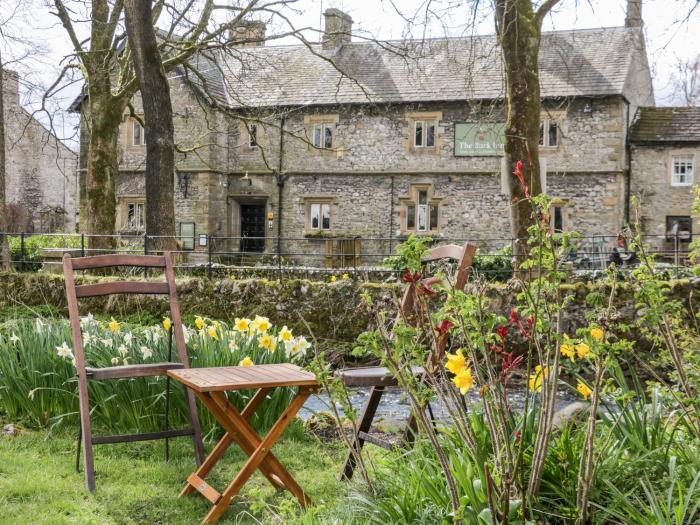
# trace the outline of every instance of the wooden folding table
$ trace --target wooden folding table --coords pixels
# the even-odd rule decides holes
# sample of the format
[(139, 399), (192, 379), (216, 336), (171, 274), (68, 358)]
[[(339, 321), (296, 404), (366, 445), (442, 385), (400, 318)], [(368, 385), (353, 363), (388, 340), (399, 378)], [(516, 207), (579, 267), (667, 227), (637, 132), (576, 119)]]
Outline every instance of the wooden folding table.
[[(197, 470), (188, 477), (187, 484), (179, 496), (183, 496), (196, 490), (214, 505), (201, 523), (213, 523), (221, 517), (233, 498), (258, 468), (275, 488), (285, 488), (294, 494), (303, 507), (311, 503), (301, 488), (270, 450), (307, 399), (319, 386), (313, 373), (307, 372), (295, 365), (285, 363), (280, 364), (173, 370), (167, 372), (170, 377), (183, 383), (193, 391), (227, 432)], [(273, 388), (299, 386), (299, 391), (265, 437), (260, 438), (249, 422), (258, 407)], [(250, 458), (224, 491), (220, 493), (203, 480), (234, 441)], [(241, 413), (228, 401), (224, 391), (258, 389)]]

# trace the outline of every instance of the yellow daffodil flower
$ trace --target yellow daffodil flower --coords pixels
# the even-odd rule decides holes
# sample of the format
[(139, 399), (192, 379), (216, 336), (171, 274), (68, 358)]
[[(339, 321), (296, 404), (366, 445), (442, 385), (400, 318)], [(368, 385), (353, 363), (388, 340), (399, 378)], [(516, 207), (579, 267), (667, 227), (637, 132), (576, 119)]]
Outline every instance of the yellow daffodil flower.
[(109, 330), (115, 333), (119, 331), (120, 329), (120, 323), (118, 322), (112, 317), (110, 323), (109, 321), (108, 326)]
[(266, 333), (272, 326), (267, 317), (256, 316), (253, 322), (256, 330), (261, 333)]
[(582, 359), (588, 357), (591, 352), (590, 348), (586, 343), (582, 342), (578, 344), (575, 347), (578, 357)]
[(166, 332), (169, 331), (172, 325), (172, 323), (169, 317), (165, 317), (162, 322), (162, 324)]
[(330, 282), (334, 283), (335, 282), (337, 281), (337, 277), (334, 275), (333, 274), (330, 278)]
[(195, 325), (198, 330), (202, 330), (204, 326), (205, 323), (202, 317), (201, 316), (197, 316), (195, 319)]
[(455, 386), (460, 389), (461, 394), (465, 395), (467, 391), (473, 387), (473, 378), (471, 368), (465, 367), (458, 372), (453, 379)]
[(239, 362), (239, 366), (252, 366), (254, 363), (250, 357), (248, 356), (247, 356)]
[(275, 338), (268, 334), (262, 334), (258, 339), (258, 343), (261, 348), (264, 348), (271, 352), (275, 350), (277, 345), (277, 342)]
[(576, 352), (575, 346), (571, 344), (567, 343), (560, 345), (560, 351), (563, 356), (566, 357), (570, 358), (572, 362), (575, 360)]
[(578, 383), (577, 387), (577, 391), (583, 396), (584, 400), (588, 400), (588, 399), (592, 393), (592, 390), (584, 383), (579, 380)]
[(349, 279), (350, 277), (351, 276), (347, 273), (343, 273), (341, 277), (343, 278), (341, 279)]
[(207, 329), (207, 334), (213, 339), (218, 339), (218, 334), (216, 326), (212, 325), (210, 325)]
[(590, 330), (590, 334), (592, 338), (598, 341), (602, 341), (604, 337), (604, 332), (601, 328), (595, 327)]
[(292, 332), (286, 327), (288, 326), (283, 326), (278, 335), (280, 340), (286, 343), (287, 342), (291, 341), (293, 338)]
[(548, 377), (549, 369), (548, 367), (543, 367), (540, 365), (535, 366), (535, 373), (530, 375), (529, 380), (529, 389), (534, 392), (538, 392), (542, 389), (543, 378)]
[(466, 366), (466, 360), (463, 354), (463, 349), (458, 349), (455, 354), (446, 353), (447, 362), (444, 367), (452, 373), (456, 375), (460, 373)]
[(235, 321), (234, 328), (236, 331), (243, 332), (247, 331), (251, 322), (251, 320), (246, 318), (236, 318)]

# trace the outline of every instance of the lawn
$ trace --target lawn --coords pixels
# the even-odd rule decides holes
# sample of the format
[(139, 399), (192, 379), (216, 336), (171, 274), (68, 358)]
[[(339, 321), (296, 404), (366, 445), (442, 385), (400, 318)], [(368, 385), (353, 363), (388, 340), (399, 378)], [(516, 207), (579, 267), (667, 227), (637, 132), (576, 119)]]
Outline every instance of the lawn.
[[(50, 433), (22, 429), (16, 437), (0, 436), (0, 524), (171, 524), (197, 524), (209, 509), (209, 502), (195, 493), (181, 499), (177, 496), (194, 465), (191, 442), (186, 439), (171, 440), (171, 460), (166, 463), (163, 458), (164, 442), (153, 442), (99, 446), (95, 447), (97, 482), (97, 491), (90, 495), (85, 488), (83, 474), (75, 471), (75, 436), (64, 431)], [(311, 510), (304, 512), (289, 492), (276, 492), (260, 473), (256, 473), (229, 508), (220, 524), (294, 524), (327, 522), (315, 516), (328, 515), (347, 490), (347, 486), (337, 480), (342, 454), (341, 446), (336, 442), (327, 443), (301, 431), (299, 424), (291, 427), (274, 448), (274, 452), (315, 502)], [(234, 445), (207, 480), (221, 492), (245, 461), (245, 455)]]

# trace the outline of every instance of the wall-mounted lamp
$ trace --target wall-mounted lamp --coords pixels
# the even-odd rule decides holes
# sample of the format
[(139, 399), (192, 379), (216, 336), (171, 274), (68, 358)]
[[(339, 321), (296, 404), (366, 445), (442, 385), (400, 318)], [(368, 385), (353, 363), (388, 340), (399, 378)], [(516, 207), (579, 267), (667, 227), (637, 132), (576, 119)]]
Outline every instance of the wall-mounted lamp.
[(244, 175), (241, 179), (241, 183), (242, 182), (248, 186), (251, 186), (252, 184), (252, 180), (249, 176), (248, 172), (246, 171)]
[(583, 114), (586, 115), (591, 116), (593, 112), (593, 107), (591, 103), (590, 102), (586, 102), (583, 108)]

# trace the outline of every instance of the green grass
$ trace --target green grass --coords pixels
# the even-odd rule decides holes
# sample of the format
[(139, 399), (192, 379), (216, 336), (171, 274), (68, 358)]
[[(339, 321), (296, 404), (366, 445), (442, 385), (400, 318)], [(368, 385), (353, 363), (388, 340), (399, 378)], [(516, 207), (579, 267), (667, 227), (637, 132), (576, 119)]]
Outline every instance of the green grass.
[[(163, 457), (164, 443), (160, 441), (135, 444), (104, 445), (95, 447), (95, 459), (97, 491), (92, 495), (85, 490), (83, 474), (75, 471), (75, 436), (66, 433), (22, 430), (17, 437), (0, 436), (0, 524), (101, 524), (198, 524), (210, 508), (209, 502), (195, 493), (183, 498), (177, 497), (187, 476), (194, 470), (193, 451), (189, 439), (171, 440), (171, 460), (165, 464)], [(287, 432), (272, 450), (313, 500), (315, 506), (304, 512), (288, 491), (277, 492), (258, 471), (246, 485), (240, 496), (236, 497), (220, 522), (224, 524), (307, 524), (328, 522), (322, 516), (330, 514), (344, 496), (347, 486), (337, 480), (342, 454), (339, 443), (326, 443), (301, 432)], [(246, 457), (234, 444), (206, 480), (220, 492), (224, 489), (244, 463)]]

